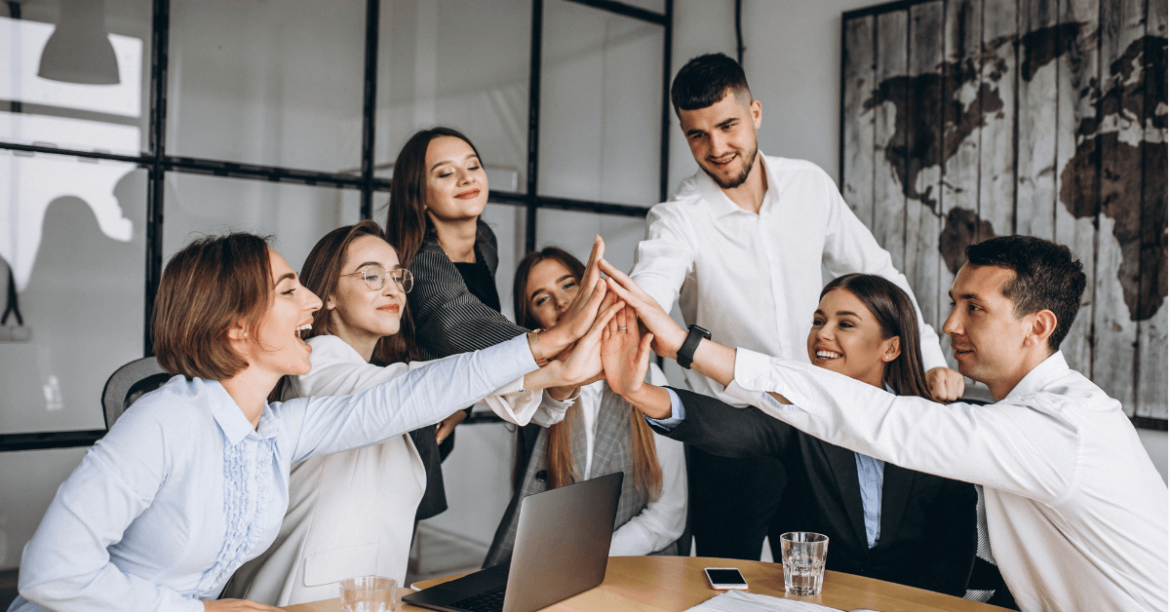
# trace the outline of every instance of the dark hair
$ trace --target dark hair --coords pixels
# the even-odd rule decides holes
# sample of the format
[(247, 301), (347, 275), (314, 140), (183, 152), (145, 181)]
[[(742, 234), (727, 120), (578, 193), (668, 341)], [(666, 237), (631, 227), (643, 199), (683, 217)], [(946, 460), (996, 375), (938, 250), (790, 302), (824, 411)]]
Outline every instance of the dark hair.
[(1054, 353), (1067, 335), (1078, 312), (1082, 295), (1086, 285), (1086, 279), (1081, 262), (1075, 260), (1069, 248), (1037, 237), (1016, 235), (994, 238), (966, 247), (967, 264), (973, 267), (995, 266), (1013, 271), (1016, 276), (1001, 287), (1002, 294), (1014, 303), (1014, 313), (1017, 318), (1044, 310), (1050, 310), (1056, 316), (1057, 324), (1047, 343)]
[(460, 131), (447, 127), (436, 127), (416, 132), (402, 147), (395, 162), (390, 187), (389, 207), (386, 226), (386, 235), (390, 243), (397, 251), (403, 266), (409, 268), (413, 258), (421, 247), (428, 232), (434, 230), (425, 212), (427, 197), (427, 180), (426, 155), (430, 142), (438, 137), (449, 136), (459, 138), (468, 144), (482, 163), (482, 159), (473, 143)]
[(698, 56), (687, 62), (676, 75), (671, 88), (671, 99), (677, 116), (681, 110), (695, 110), (709, 107), (723, 99), (729, 91), (735, 93), (740, 102), (746, 104), (751, 103), (751, 95), (743, 69), (735, 60), (721, 53), (713, 53)]
[[(632, 460), (632, 477), (636, 489), (649, 500), (657, 499), (662, 491), (663, 475), (658, 459), (652, 430), (636, 408), (630, 407), (629, 419)], [(572, 423), (574, 414), (581, 409), (578, 403), (574, 403), (562, 421), (549, 427), (547, 433), (546, 458), (547, 483), (549, 489), (554, 489), (580, 480), (580, 473), (573, 459), (572, 442)], [(549, 259), (561, 262), (579, 282), (584, 277), (585, 265), (570, 253), (558, 247), (549, 246), (524, 257), (518, 265), (513, 286), (513, 304), (515, 317), (518, 324), (533, 329), (541, 325), (533, 319), (529, 309), (526, 289), (531, 269), (541, 262)], [(518, 454), (514, 476), (515, 484), (523, 477), (522, 471), (525, 467)]]
[(837, 289), (845, 289), (859, 299), (874, 316), (880, 327), (883, 338), (888, 339), (896, 336), (900, 338), (900, 356), (886, 365), (883, 382), (899, 395), (932, 398), (926, 379), (921, 352), (917, 317), (913, 302), (903, 290), (887, 279), (880, 276), (854, 273), (841, 276), (831, 281), (822, 289), (821, 298), (831, 291)]
[(548, 246), (541, 250), (530, 253), (523, 258), (519, 264), (515, 275), (513, 287), (513, 305), (516, 324), (532, 329), (542, 327), (532, 316), (529, 306), (526, 289), (530, 272), (539, 263), (547, 259), (556, 260), (566, 267), (574, 276), (579, 281), (583, 278), (585, 270), (584, 264), (570, 253), (558, 247)]
[(259, 341), (256, 330), (266, 315), (273, 296), (273, 282), (267, 237), (234, 232), (221, 236), (207, 236), (194, 240), (171, 258), (162, 275), (153, 310), (153, 348), (159, 364), (169, 374), (209, 380), (224, 380), (232, 377), (248, 366), (247, 361), (233, 350), (228, 339), (229, 329), (240, 322), (254, 341)]
[[(385, 241), (385, 236), (377, 223), (371, 220), (364, 220), (354, 225), (340, 227), (328, 233), (316, 243), (306, 259), (301, 272), (301, 281), (304, 286), (324, 300), (335, 293), (350, 245), (360, 236), (372, 236)], [(381, 337), (375, 346), (372, 361), (382, 364), (410, 361), (416, 357), (413, 339), (413, 327), (408, 306), (404, 301), (399, 334)], [(313, 314), (312, 328), (304, 334), (305, 338), (333, 333), (330, 326), (329, 309), (321, 308)], [(388, 278), (386, 282), (395, 282)]]

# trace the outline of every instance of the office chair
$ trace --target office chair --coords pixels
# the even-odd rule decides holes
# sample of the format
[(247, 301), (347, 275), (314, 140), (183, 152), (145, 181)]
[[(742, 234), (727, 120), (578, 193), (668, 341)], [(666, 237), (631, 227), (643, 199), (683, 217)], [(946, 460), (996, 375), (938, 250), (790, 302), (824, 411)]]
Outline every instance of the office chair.
[(172, 377), (162, 370), (154, 356), (133, 360), (122, 366), (111, 375), (106, 384), (102, 394), (102, 401), (106, 425), (108, 430), (132, 403), (144, 394), (159, 388)]

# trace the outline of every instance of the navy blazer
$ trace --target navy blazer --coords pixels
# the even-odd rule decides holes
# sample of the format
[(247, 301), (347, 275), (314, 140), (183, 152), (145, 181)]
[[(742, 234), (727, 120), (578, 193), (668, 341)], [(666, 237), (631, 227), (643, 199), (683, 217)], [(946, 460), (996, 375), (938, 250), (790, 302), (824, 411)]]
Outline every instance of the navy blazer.
[(812, 531), (830, 536), (827, 568), (963, 597), (977, 550), (976, 513), (977, 494), (973, 485), (905, 469), (887, 462), (884, 469), (879, 540), (873, 549), (868, 548), (855, 452), (816, 439), (752, 407), (734, 408), (714, 398), (675, 388), (686, 410), (686, 420), (669, 432), (654, 425), (655, 431), (714, 454), (731, 457), (775, 456), (783, 462), (789, 474), (776, 524), (785, 531)]

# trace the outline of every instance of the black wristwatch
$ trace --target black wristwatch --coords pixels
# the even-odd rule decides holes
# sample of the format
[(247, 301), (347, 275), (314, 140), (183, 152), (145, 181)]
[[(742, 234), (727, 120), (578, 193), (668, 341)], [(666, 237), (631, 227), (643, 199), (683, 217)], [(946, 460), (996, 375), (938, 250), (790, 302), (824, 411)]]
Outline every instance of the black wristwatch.
[(702, 339), (711, 340), (711, 333), (707, 330), (697, 325), (689, 325), (689, 334), (677, 353), (676, 360), (679, 365), (684, 368), (689, 369), (693, 361), (694, 353)]

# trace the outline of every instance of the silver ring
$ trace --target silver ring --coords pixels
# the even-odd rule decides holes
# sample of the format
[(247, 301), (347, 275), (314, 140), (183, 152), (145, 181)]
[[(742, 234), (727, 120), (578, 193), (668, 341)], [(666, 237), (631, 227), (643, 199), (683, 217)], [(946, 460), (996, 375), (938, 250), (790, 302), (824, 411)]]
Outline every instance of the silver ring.
[(616, 328), (621, 331), (626, 331), (627, 329), (627, 327), (622, 327), (620, 326)]

